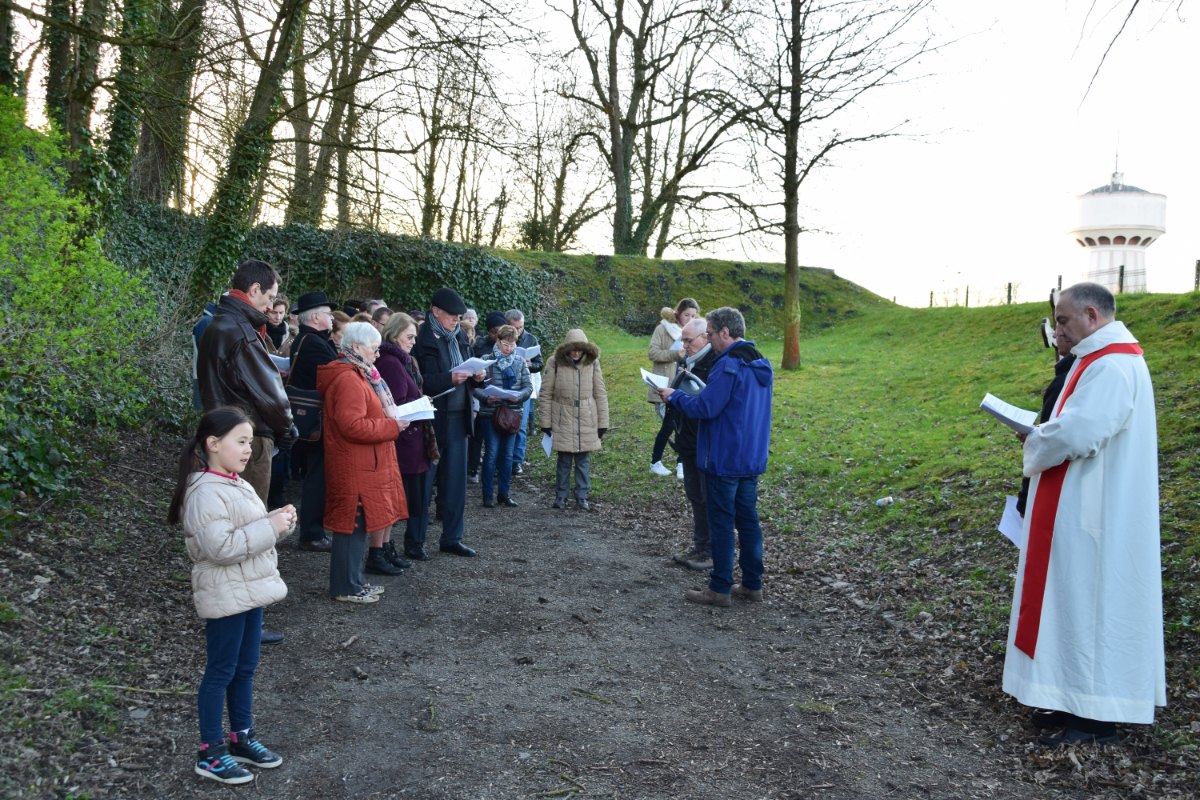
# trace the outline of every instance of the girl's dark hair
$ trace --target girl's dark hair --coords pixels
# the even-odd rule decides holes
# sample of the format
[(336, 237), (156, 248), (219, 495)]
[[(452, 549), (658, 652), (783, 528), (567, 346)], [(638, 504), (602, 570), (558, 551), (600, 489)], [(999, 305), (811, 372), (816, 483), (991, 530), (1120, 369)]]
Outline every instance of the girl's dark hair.
[(684, 310), (690, 308), (696, 310), (698, 316), (699, 312), (699, 307), (697, 301), (692, 298), (683, 298), (676, 304), (675, 311), (677, 317)]
[(178, 524), (181, 520), (183, 501), (193, 473), (205, 468), (207, 464), (205, 444), (208, 437), (223, 437), (243, 423), (253, 424), (246, 412), (240, 408), (231, 405), (214, 409), (204, 414), (199, 423), (196, 432), (183, 449), (179, 458), (176, 488), (167, 515), (167, 523), (173, 525)]

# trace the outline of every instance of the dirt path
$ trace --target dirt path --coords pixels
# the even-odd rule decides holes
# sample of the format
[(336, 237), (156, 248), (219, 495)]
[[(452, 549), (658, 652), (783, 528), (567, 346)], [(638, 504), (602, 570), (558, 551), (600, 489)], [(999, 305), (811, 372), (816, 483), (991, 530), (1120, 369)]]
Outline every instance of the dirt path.
[[(669, 537), (633, 532), (601, 502), (593, 514), (552, 511), (537, 478), (519, 481), (520, 509), (468, 508), (468, 542), (481, 550), (476, 560), (441, 556), (389, 580), (383, 602), (367, 608), (334, 604), (325, 597), (327, 557), (284, 548), (280, 566), (291, 590), (286, 602), (268, 612), (269, 626), (286, 631), (286, 643), (265, 650), (257, 687), (257, 723), (265, 741), (286, 756), (285, 765), (237, 792), (269, 798), (526, 798), (530, 797), (741, 798), (1019, 797), (1029, 793), (959, 720), (925, 711), (926, 701), (889, 674), (888, 664), (875, 655), (893, 633), (870, 617), (825, 608), (825, 599), (802, 605), (778, 600), (720, 610), (686, 605), (680, 594), (701, 580), (665, 559)], [(224, 790), (188, 774), (195, 737), (192, 698), (156, 697), (142, 723), (147, 736), (162, 737), (164, 756), (113, 771), (112, 797), (208, 798)], [(193, 669), (201, 668), (198, 642)]]

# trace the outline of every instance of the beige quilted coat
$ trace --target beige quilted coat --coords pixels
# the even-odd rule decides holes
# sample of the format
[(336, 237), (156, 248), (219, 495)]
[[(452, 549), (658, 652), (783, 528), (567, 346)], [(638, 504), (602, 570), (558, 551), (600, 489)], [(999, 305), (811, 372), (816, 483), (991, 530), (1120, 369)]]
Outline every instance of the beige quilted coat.
[[(542, 429), (551, 429), (553, 437), (552, 449), (556, 452), (587, 452), (601, 450), (601, 443), (598, 428), (609, 428), (609, 414), (606, 389), (599, 362), (600, 350), (588, 341), (582, 330), (572, 329), (568, 333), (543, 371), (543, 382), (538, 398), (538, 426)], [(579, 362), (572, 361), (568, 354), (577, 349), (584, 354)]]
[(264, 505), (251, 485), (240, 477), (234, 480), (210, 473), (195, 473), (185, 495), (182, 518), (186, 547), (193, 564), (191, 577), (194, 604), (199, 616), (205, 619), (220, 618), (278, 602), (286, 596), (287, 588), (277, 569), (276, 536)]

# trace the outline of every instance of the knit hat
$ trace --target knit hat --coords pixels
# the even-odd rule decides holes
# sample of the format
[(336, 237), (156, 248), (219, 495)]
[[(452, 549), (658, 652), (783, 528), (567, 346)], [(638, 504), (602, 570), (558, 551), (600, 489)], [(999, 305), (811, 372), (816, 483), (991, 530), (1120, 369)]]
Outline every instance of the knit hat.
[(485, 326), (489, 331), (495, 328), (497, 328), (506, 324), (505, 314), (502, 312), (494, 311), (486, 313), (485, 322)]

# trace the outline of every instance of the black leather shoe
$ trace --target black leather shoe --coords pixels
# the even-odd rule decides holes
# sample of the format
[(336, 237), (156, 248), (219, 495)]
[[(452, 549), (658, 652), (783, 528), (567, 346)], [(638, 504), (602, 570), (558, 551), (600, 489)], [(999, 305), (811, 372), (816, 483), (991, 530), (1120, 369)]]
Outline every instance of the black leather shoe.
[(525, 475), (525, 468), (522, 463), (518, 463), (513, 466), (512, 473), (514, 475)]
[(1069, 726), (1077, 718), (1068, 712), (1058, 710), (1037, 708), (1031, 712), (1030, 719), (1033, 725), (1041, 730), (1054, 730)]
[(590, 505), (587, 499), (577, 499), (576, 503), (578, 510), (585, 511), (590, 511)]
[(560, 499), (556, 499), (552, 504), (552, 508), (555, 509), (561, 510), (565, 508), (565, 501)]
[(405, 548), (404, 553), (405, 557), (413, 561), (421, 561), (421, 562), (430, 560), (430, 556), (422, 549), (413, 549)]
[(1085, 744), (1120, 744), (1120, 738), (1114, 726), (1104, 726), (1103, 732), (1091, 732), (1068, 726), (1056, 735), (1043, 734), (1038, 737), (1038, 742), (1042, 745), (1048, 747), (1060, 747), (1068, 745)]
[(484, 498), (482, 502), (482, 506), (486, 508), (493, 508), (496, 506), (496, 502), (491, 498)]
[(327, 537), (322, 537), (321, 539), (308, 541), (300, 541), (297, 546), (301, 551), (331, 553), (332, 545), (331, 540)]
[(365, 571), (370, 574), (385, 575), (392, 576), (401, 574), (404, 570), (392, 564), (385, 556), (382, 548), (370, 548), (365, 565)]
[(280, 632), (270, 631), (263, 629), (261, 633), (260, 644), (274, 644), (281, 643), (284, 639), (284, 634)]
[(518, 507), (518, 504), (509, 497), (507, 496), (499, 496), (497, 499), (499, 505), (506, 507), (513, 508)]
[(444, 545), (439, 547), (440, 552), (463, 557), (473, 557), (477, 555), (475, 550), (461, 543), (454, 543), (456, 544)]

